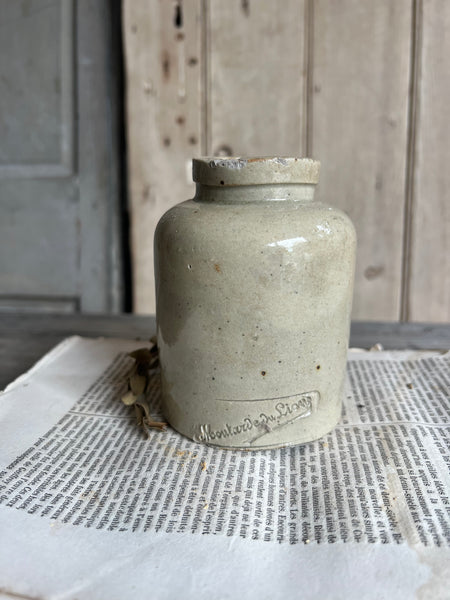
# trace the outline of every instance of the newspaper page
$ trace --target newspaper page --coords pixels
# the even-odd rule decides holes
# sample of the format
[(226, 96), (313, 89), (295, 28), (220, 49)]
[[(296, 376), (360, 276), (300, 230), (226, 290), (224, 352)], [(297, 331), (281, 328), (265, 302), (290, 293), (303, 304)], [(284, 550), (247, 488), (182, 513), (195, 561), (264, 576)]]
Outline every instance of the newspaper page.
[[(330, 434), (313, 443), (283, 449), (249, 452), (224, 450), (194, 443), (171, 429), (151, 432), (148, 440), (136, 425), (132, 411), (120, 401), (133, 361), (127, 354), (143, 344), (132, 340), (92, 340), (73, 337), (62, 343), (0, 395), (0, 598), (203, 598), (450, 598), (450, 393), (450, 354), (407, 352), (349, 352), (347, 389), (341, 421)], [(152, 374), (149, 396), (153, 416), (159, 418), (159, 373)]]

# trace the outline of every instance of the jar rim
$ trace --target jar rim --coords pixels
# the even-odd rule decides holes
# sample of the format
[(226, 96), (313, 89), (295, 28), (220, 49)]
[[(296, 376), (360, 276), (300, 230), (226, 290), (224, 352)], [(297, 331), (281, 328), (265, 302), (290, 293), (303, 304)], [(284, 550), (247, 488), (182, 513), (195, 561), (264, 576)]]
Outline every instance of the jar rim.
[(193, 180), (198, 183), (213, 186), (230, 186), (286, 183), (287, 184), (317, 184), (319, 178), (320, 162), (309, 158), (287, 157), (280, 157), (199, 157), (193, 159)]

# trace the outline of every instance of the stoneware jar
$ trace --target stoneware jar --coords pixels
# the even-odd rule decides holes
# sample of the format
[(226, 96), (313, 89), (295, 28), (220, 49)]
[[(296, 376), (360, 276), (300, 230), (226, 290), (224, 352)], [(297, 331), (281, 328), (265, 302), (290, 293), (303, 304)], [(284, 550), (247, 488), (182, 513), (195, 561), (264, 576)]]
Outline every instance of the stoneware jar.
[(161, 367), (163, 412), (171, 425), (181, 433), (198, 442), (224, 447), (252, 450), (294, 445), (317, 439), (331, 430), (340, 418), (348, 342), (356, 241), (353, 225), (345, 214), (313, 199), (319, 173), (319, 163), (310, 159), (288, 158), (200, 158), (193, 161), (193, 177), (198, 186), (195, 197), (172, 208), (160, 219), (155, 236), (155, 260), (157, 307), (157, 334)]

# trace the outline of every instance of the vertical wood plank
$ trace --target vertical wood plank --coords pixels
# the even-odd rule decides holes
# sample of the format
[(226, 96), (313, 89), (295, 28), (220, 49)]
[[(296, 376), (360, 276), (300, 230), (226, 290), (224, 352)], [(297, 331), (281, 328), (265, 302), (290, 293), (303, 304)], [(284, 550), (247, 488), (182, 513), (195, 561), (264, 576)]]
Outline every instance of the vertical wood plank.
[(127, 95), (127, 128), (129, 196), (131, 217), (134, 311), (140, 313), (155, 312), (153, 257), (153, 233), (160, 216), (171, 206), (192, 196), (195, 188), (190, 180), (189, 166), (191, 156), (200, 154), (201, 122), (201, 0), (181, 0), (174, 2), (155, 0), (123, 0), (123, 17)]
[(373, 2), (318, 0), (309, 3), (314, 9), (313, 21), (312, 117), (312, 155), (322, 161), (321, 180), (318, 189), (318, 198), (344, 209), (355, 223), (358, 236), (358, 254), (356, 270), (353, 319), (399, 320), (400, 308), (405, 185), (408, 95), (411, 41), (411, 2), (407, 0)]
[(305, 5), (303, 0), (284, 0), (280, 3), (269, 0), (211, 0), (208, 4), (209, 9), (208, 62), (208, 153), (215, 155), (245, 155), (262, 156), (267, 155), (296, 156), (305, 152), (304, 118), (305, 98)]
[(449, 71), (450, 41), (450, 4), (444, 0), (425, 0), (423, 4), (422, 25), (422, 44), (416, 139), (415, 171), (412, 208), (412, 233), (410, 258), (409, 319), (416, 321), (442, 322), (450, 320), (450, 204), (449, 200), (450, 180), (450, 103), (449, 99), (450, 87)]
[(112, 35), (112, 6), (108, 1), (86, 0), (76, 3), (77, 27), (77, 55), (78, 75), (77, 96), (78, 118), (78, 154), (80, 218), (81, 225), (79, 234), (80, 312), (121, 312), (123, 307), (122, 270), (120, 240), (120, 187), (119, 154), (117, 136), (119, 121), (117, 112), (118, 92), (115, 79), (115, 66), (112, 59), (113, 45), (116, 41)]

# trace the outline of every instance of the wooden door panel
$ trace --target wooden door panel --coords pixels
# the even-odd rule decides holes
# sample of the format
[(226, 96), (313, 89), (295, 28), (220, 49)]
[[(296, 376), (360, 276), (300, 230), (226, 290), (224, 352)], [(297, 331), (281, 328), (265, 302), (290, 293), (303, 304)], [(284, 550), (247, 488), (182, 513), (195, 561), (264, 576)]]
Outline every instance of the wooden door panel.
[(73, 23), (72, 3), (66, 1), (50, 4), (35, 0), (31, 2), (2, 2), (2, 23), (0, 41), (1, 84), (0, 109), (0, 177), (6, 175), (21, 177), (68, 175), (73, 155), (73, 90), (74, 86)]
[(19, 2), (0, 0), (0, 15), (0, 309), (17, 309), (105, 311), (118, 310), (120, 306), (119, 186), (116, 93), (113, 87), (112, 65), (109, 61), (112, 44), (110, 3), (105, 0), (62, 0), (54, 3), (43, 0), (26, 0)]

